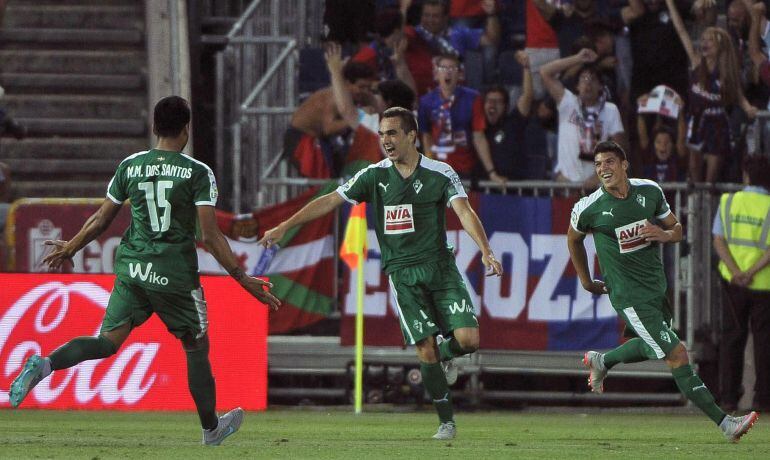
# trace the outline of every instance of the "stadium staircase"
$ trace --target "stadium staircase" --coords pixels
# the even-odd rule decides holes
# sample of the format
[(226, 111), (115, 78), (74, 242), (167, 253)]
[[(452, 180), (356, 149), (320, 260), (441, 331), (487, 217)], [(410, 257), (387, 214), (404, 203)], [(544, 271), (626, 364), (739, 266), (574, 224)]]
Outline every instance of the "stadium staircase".
[(6, 91), (0, 103), (15, 119), (29, 129), (28, 137), (21, 141), (6, 137), (0, 142), (0, 159), (9, 164), (13, 171), (16, 197), (103, 197), (106, 184), (118, 163), (128, 154), (147, 148), (147, 126), (146, 53), (144, 35), (145, 23), (144, 2), (133, 0), (9, 0), (3, 27), (0, 31), (0, 83)]

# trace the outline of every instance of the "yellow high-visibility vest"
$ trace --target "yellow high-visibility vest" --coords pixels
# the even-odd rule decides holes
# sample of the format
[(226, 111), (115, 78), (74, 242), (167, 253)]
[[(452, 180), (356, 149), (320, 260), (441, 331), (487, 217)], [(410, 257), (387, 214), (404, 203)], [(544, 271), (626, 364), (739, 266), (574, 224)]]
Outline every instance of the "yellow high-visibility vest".
[[(744, 271), (751, 267), (760, 258), (770, 245), (770, 195), (747, 191), (740, 191), (735, 193), (726, 193), (721, 196), (720, 203), (720, 217), (723, 228), (724, 238), (731, 254), (740, 270)], [(748, 288), (752, 290), (770, 290), (770, 264), (755, 274)], [(719, 269), (721, 276), (729, 282), (733, 277), (725, 263), (720, 260)]]

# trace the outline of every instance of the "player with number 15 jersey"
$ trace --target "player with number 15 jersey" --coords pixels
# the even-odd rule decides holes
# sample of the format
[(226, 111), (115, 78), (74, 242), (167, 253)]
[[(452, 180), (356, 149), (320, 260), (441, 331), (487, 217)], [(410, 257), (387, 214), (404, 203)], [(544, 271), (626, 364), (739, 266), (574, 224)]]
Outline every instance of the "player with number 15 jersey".
[(218, 194), (214, 174), (207, 165), (181, 153), (155, 149), (131, 155), (120, 164), (108, 187), (107, 197), (117, 204), (130, 200), (132, 220), (124, 235), (116, 254), (115, 273), (121, 279), (138, 283), (149, 289), (161, 288), (189, 292), (199, 286), (198, 264), (195, 243), (195, 233), (198, 205), (215, 206)]

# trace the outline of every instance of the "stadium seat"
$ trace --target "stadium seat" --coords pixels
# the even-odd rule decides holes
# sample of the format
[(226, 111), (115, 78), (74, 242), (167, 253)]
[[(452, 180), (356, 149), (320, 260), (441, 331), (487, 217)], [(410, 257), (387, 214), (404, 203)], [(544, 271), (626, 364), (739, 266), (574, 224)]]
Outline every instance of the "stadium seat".
[(300, 97), (300, 100), (304, 100), (308, 96), (314, 92), (329, 85), (330, 79), (325, 62), (323, 49), (308, 47), (300, 50), (299, 57), (299, 80), (298, 84)]

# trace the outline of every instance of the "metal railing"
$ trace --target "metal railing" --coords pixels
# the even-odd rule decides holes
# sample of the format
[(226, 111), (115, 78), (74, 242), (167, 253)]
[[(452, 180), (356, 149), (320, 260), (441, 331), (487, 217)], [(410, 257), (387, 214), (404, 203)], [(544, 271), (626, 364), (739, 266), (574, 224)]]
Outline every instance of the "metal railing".
[(226, 47), (216, 55), (216, 98), (215, 102), (216, 154), (216, 168), (221, 179), (223, 195), (228, 197), (233, 211), (238, 212), (288, 198), (287, 192), (268, 198), (262, 182), (266, 171), (274, 171), (285, 178), (289, 173), (286, 164), (278, 164), (277, 158), (282, 150), (283, 136), (298, 99), (297, 89), (298, 46), (305, 43), (311, 44), (320, 33), (323, 4), (322, 0), (254, 0), (246, 8), (226, 36)]

